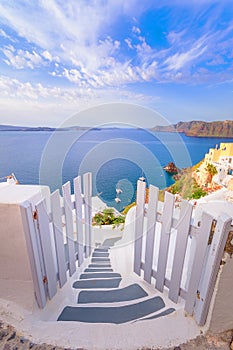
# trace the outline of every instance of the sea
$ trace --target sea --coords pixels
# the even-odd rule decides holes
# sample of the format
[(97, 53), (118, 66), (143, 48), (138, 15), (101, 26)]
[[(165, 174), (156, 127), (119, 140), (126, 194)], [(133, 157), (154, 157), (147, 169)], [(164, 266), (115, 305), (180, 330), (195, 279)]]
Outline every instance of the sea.
[[(52, 193), (57, 189), (61, 190), (63, 184), (72, 179), (87, 172), (92, 172), (93, 195), (97, 195), (104, 202), (120, 211), (135, 200), (137, 180), (143, 176), (148, 185), (152, 184), (161, 189), (168, 187), (174, 182), (173, 178), (162, 168), (170, 162), (174, 162), (178, 168), (188, 167), (201, 161), (210, 148), (218, 147), (221, 142), (233, 142), (233, 139), (197, 137), (191, 137), (178, 133), (154, 132), (144, 129), (108, 128), (99, 129), (95, 128), (90, 130), (64, 131), (0, 131), (0, 178), (13, 173), (21, 184), (33, 184), (48, 185)], [(117, 193), (116, 189), (121, 189), (122, 193)]]

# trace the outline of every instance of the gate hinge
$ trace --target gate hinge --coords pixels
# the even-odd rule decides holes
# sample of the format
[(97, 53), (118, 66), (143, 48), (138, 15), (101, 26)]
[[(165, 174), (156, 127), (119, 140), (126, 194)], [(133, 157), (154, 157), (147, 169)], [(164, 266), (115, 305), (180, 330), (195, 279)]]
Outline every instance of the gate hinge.
[(44, 284), (48, 283), (48, 281), (47, 276), (44, 276), (43, 278), (43, 282)]
[(38, 219), (38, 214), (37, 210), (34, 210), (33, 213), (33, 219), (36, 220)]

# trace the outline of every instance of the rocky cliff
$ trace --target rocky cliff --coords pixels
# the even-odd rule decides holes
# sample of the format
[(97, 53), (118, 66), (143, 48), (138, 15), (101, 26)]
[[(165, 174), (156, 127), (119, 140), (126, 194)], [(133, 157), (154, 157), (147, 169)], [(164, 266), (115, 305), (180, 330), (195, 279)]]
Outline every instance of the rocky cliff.
[(218, 137), (233, 138), (233, 120), (227, 120), (225, 121), (208, 122), (200, 121), (180, 122), (176, 124), (172, 125), (164, 126), (156, 126), (150, 130), (152, 131), (175, 132), (185, 133), (187, 136), (206, 137)]

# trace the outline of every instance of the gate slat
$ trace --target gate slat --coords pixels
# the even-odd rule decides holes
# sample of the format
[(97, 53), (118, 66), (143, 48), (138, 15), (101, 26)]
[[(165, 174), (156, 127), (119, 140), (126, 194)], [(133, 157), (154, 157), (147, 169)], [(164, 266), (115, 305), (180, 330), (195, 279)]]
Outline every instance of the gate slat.
[(196, 302), (194, 312), (194, 316), (196, 321), (199, 326), (203, 326), (205, 324), (207, 317), (211, 300), (213, 293), (218, 273), (221, 260), (223, 256), (225, 246), (229, 233), (231, 229), (231, 224), (232, 218), (224, 213), (218, 218), (210, 250), (205, 268), (204, 274), (202, 279), (202, 283), (199, 287), (199, 291), (200, 293), (198, 298), (196, 298)]
[(36, 299), (39, 307), (44, 308), (46, 304), (46, 297), (45, 286), (43, 282), (43, 275), (41, 270), (41, 266), (38, 248), (37, 243), (35, 224), (33, 220), (33, 215), (32, 206), (29, 202), (25, 202), (21, 204), (20, 208), (22, 216), (22, 220), (25, 234), (25, 238), (28, 250), (29, 257), (32, 274), (32, 276), (35, 292)]
[(70, 276), (72, 276), (76, 270), (76, 258), (75, 254), (74, 237), (72, 208), (71, 195), (70, 182), (68, 182), (62, 186), (63, 195), (66, 224), (66, 233), (68, 250), (69, 268), (69, 272)]
[(85, 232), (85, 240), (86, 248), (85, 257), (89, 257), (91, 253), (91, 245), (92, 247), (91, 241), (92, 237), (91, 233), (92, 229), (92, 174), (90, 173), (85, 173), (83, 177), (84, 185), (84, 212)]
[(137, 189), (136, 208), (135, 229), (135, 233), (134, 254), (134, 272), (139, 275), (140, 275), (141, 264), (142, 254), (142, 243), (143, 233), (144, 215), (145, 199), (145, 195), (146, 183), (140, 180), (138, 180), (137, 185)]
[(159, 291), (163, 292), (165, 280), (166, 268), (168, 255), (168, 251), (170, 238), (170, 234), (172, 221), (174, 202), (174, 197), (171, 193), (167, 192), (165, 192), (165, 196), (163, 212), (161, 222), (162, 220), (161, 235), (158, 262), (157, 274), (156, 283), (156, 287)]
[(177, 303), (179, 295), (181, 279), (182, 277), (183, 266), (184, 262), (188, 239), (189, 232), (192, 213), (192, 205), (188, 201), (182, 200), (181, 204), (181, 208), (180, 215), (177, 227), (176, 243), (173, 262), (171, 278), (169, 292), (169, 298), (176, 303)]
[(145, 258), (144, 275), (144, 279), (149, 283), (151, 283), (152, 269), (153, 260), (154, 244), (155, 233), (156, 221), (157, 214), (158, 196), (159, 190), (157, 187), (150, 185), (149, 190), (149, 198), (147, 214), (147, 225), (146, 246)]
[(81, 187), (81, 176), (79, 176), (74, 179), (74, 190), (75, 198), (76, 218), (76, 225), (77, 233), (78, 253), (78, 266), (79, 266), (83, 263), (84, 259), (84, 240), (83, 233), (82, 214), (82, 207), (83, 201)]
[(56, 249), (56, 254), (58, 269), (58, 275), (60, 289), (66, 282), (67, 280), (67, 274), (65, 254), (64, 245), (63, 231), (62, 226), (62, 214), (60, 202), (60, 197), (59, 190), (57, 190), (51, 194), (51, 201), (52, 219), (54, 232), (54, 236)]
[(185, 306), (185, 311), (192, 316), (199, 283), (203, 266), (207, 246), (212, 223), (213, 219), (212, 216), (204, 212), (201, 219), (201, 225), (195, 238), (192, 239), (196, 239), (196, 247), (194, 257), (193, 264), (190, 276)]
[(48, 295), (50, 299), (56, 294), (57, 290), (57, 276), (53, 258), (52, 249), (51, 237), (49, 221), (49, 217), (46, 210), (46, 204), (45, 199), (40, 202), (35, 207), (37, 211), (39, 228), (39, 235), (41, 243), (42, 250), (45, 269), (47, 279), (48, 289)]

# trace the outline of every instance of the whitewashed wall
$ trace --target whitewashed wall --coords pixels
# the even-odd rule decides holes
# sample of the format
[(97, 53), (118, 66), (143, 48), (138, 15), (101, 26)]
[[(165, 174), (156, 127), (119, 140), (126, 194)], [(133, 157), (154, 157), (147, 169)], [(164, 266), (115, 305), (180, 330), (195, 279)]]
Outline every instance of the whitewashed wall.
[(233, 258), (228, 257), (227, 255), (225, 264), (221, 266), (219, 274), (217, 283), (215, 289), (214, 297), (212, 301), (212, 311), (209, 317), (209, 331), (214, 334), (223, 332), (224, 331), (233, 329)]

